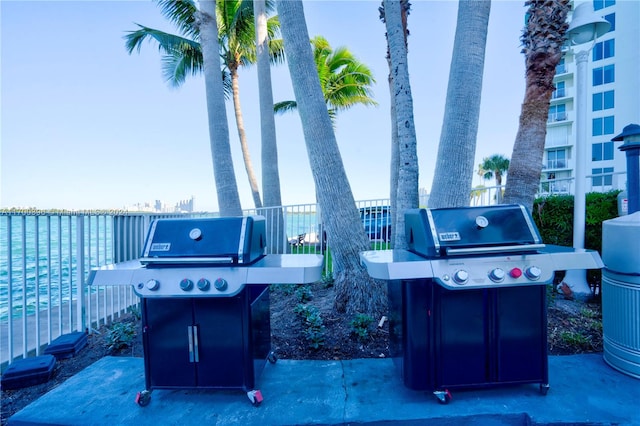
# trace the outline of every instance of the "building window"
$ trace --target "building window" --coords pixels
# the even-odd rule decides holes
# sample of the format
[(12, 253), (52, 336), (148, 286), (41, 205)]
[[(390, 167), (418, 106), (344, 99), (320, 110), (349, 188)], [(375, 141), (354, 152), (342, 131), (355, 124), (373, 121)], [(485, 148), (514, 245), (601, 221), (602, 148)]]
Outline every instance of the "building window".
[(615, 104), (615, 100), (614, 91), (614, 90), (596, 93), (592, 94), (592, 110), (597, 111), (614, 108)]
[(609, 141), (609, 142), (600, 143), (596, 143), (592, 144), (592, 161), (613, 160), (614, 156), (613, 142)]
[(596, 43), (593, 48), (593, 61), (596, 61), (612, 57), (615, 55), (615, 39), (606, 40), (601, 42)]
[(556, 105), (552, 105), (549, 109), (548, 122), (552, 122), (563, 121), (567, 119), (566, 114), (566, 105), (564, 104), (560, 104)]
[(596, 168), (592, 169), (592, 186), (611, 186), (613, 181), (613, 177), (614, 167), (609, 167), (607, 168)]
[(606, 20), (610, 23), (610, 28), (608, 32), (616, 31), (615, 30), (615, 13), (610, 13), (612, 14), (605, 15), (604, 18)]
[(560, 61), (558, 65), (556, 67), (556, 74), (563, 74), (567, 72), (565, 62), (565, 58), (563, 57)]
[(615, 5), (615, 0), (594, 0), (593, 3), (594, 9), (595, 11), (608, 7)]
[(615, 67), (613, 64), (593, 69), (593, 86), (598, 86), (604, 84), (611, 83), (615, 81)]
[(553, 100), (554, 99), (561, 98), (566, 96), (565, 91), (565, 83), (564, 81), (560, 81), (556, 83), (555, 84), (555, 89), (552, 95)]
[(560, 149), (558, 150), (549, 150), (547, 153), (547, 169), (551, 169), (566, 168), (566, 149)]
[(609, 116), (605, 117), (596, 118), (592, 119), (592, 136), (598, 136), (612, 134), (614, 133), (614, 116)]

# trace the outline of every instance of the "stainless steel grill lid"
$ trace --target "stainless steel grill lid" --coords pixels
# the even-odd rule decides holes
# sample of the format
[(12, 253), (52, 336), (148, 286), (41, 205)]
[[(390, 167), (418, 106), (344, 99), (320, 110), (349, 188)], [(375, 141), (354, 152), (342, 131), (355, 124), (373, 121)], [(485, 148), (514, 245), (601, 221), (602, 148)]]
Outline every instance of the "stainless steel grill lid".
[(188, 219), (157, 219), (151, 223), (140, 262), (149, 266), (173, 264), (179, 265), (198, 264), (226, 265), (239, 264), (249, 264), (263, 257), (266, 253), (265, 218), (258, 216), (241, 217)]
[(522, 205), (498, 205), (490, 206), (463, 208), (417, 209), (408, 211), (405, 216), (405, 227), (410, 251), (428, 257), (433, 257), (478, 254), (488, 254), (492, 252), (524, 252), (544, 248), (540, 235), (528, 211)]

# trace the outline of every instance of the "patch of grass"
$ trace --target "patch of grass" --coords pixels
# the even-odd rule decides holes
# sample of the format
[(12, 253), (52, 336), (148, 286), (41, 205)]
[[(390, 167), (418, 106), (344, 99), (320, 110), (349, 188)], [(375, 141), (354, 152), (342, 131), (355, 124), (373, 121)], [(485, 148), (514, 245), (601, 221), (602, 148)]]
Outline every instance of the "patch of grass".
[(565, 344), (572, 346), (586, 349), (590, 347), (590, 340), (586, 337), (579, 333), (573, 332), (564, 331), (560, 333), (560, 337)]

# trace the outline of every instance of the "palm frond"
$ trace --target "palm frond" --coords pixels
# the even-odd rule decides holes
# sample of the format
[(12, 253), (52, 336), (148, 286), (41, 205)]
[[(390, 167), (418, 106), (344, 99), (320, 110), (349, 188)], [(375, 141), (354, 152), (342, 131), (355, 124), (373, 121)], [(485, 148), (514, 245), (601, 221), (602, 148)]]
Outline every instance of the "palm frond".
[(294, 101), (283, 101), (274, 104), (274, 113), (278, 114), (282, 114), (296, 110), (297, 110), (297, 103)]
[(178, 28), (180, 33), (193, 39), (199, 39), (199, 31), (196, 22), (197, 7), (193, 0), (155, 0), (159, 7), (163, 16), (164, 16)]
[(200, 47), (199, 43), (190, 39), (158, 30), (138, 24), (136, 24), (140, 29), (135, 31), (131, 31), (124, 36), (126, 49), (130, 54), (135, 48), (139, 53), (143, 40), (155, 40), (158, 44), (158, 49), (164, 54), (170, 54), (177, 50), (188, 51), (186, 50), (200, 51)]

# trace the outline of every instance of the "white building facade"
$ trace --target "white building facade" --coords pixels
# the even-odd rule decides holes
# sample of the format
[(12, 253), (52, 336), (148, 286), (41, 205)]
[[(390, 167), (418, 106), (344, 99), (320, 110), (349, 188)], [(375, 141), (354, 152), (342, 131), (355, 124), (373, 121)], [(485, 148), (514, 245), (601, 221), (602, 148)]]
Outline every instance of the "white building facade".
[(573, 50), (569, 48), (558, 66), (554, 81), (556, 88), (550, 103), (541, 184), (541, 193), (574, 193), (576, 146), (586, 151), (586, 162), (583, 166), (587, 177), (586, 192), (604, 192), (617, 189), (626, 190), (626, 155), (618, 149), (622, 142), (611, 142), (612, 138), (621, 133), (624, 126), (633, 123), (640, 123), (640, 0), (591, 0), (595, 13), (606, 19), (611, 25), (609, 32), (599, 38), (594, 45), (588, 60), (588, 91), (587, 95), (588, 117), (586, 141), (576, 141), (576, 64)]

